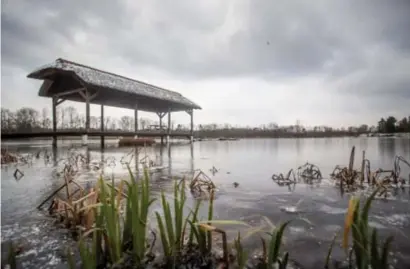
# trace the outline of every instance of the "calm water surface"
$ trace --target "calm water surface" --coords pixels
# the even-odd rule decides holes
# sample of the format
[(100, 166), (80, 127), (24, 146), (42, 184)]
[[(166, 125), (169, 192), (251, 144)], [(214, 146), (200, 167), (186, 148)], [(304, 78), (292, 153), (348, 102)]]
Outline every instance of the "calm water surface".
[[(160, 172), (153, 174), (152, 189), (155, 196), (161, 189), (171, 192), (173, 182), (169, 177), (187, 174), (196, 169), (200, 169), (210, 175), (219, 188), (215, 202), (215, 218), (243, 220), (254, 226), (267, 225), (265, 217), (275, 224), (291, 219), (296, 219), (286, 233), (286, 248), (290, 250), (290, 256), (305, 268), (322, 268), (325, 255), (333, 235), (342, 227), (347, 205), (348, 195), (341, 196), (330, 180), (324, 179), (321, 184), (311, 185), (299, 184), (293, 189), (276, 185), (271, 179), (272, 173), (284, 173), (309, 161), (319, 166), (325, 178), (330, 174), (336, 164), (347, 166), (351, 147), (356, 145), (356, 155), (355, 166), (360, 167), (362, 150), (366, 150), (366, 157), (370, 160), (372, 169), (379, 168), (391, 169), (396, 154), (410, 160), (410, 140), (406, 138), (329, 138), (325, 139), (250, 139), (235, 141), (205, 141), (188, 144), (176, 144), (169, 147), (155, 147), (139, 153), (139, 160), (146, 154), (157, 163), (167, 167)], [(33, 160), (33, 164), (19, 167), (25, 176), (18, 181), (13, 178), (14, 166), (3, 166), (1, 172), (2, 185), (1, 190), (1, 241), (15, 240), (23, 246), (23, 252), (20, 256), (24, 268), (66, 268), (65, 259), (65, 248), (76, 245), (65, 231), (53, 224), (53, 220), (43, 213), (36, 210), (36, 206), (54, 189), (62, 184), (57, 174), (69, 151), (71, 144), (67, 141), (59, 145), (51, 163), (46, 163), (42, 158)], [(404, 190), (399, 190), (394, 198), (386, 200), (376, 200), (372, 208), (371, 225), (378, 228), (381, 236), (394, 235), (395, 239), (393, 247), (396, 254), (394, 260), (399, 268), (410, 268), (410, 191), (408, 187)], [(130, 148), (118, 148), (112, 142), (102, 153), (97, 144), (86, 147), (77, 146), (75, 150), (82, 153), (90, 159), (91, 163), (97, 164), (103, 160), (115, 161), (116, 165), (104, 169), (106, 175), (114, 174), (117, 179), (127, 177), (127, 172), (119, 162), (123, 160), (135, 164), (134, 150)], [(22, 154), (33, 154), (41, 150), (53, 151), (49, 141), (20, 141), (3, 143), (2, 147), (7, 147)], [(81, 183), (95, 182), (100, 172), (91, 169), (84, 171), (78, 179)], [(244, 244), (256, 253), (260, 248), (260, 240), (254, 236), (245, 240)], [(231, 237), (239, 230), (244, 233), (248, 231), (242, 227), (225, 227)], [(340, 260), (344, 259), (344, 252), (336, 246), (333, 257)], [(402, 166), (402, 174), (407, 178), (410, 172), (407, 167)], [(214, 165), (219, 171), (213, 175), (210, 170)], [(238, 187), (234, 189), (233, 182), (239, 183)], [(160, 208), (154, 204), (154, 210)], [(188, 204), (194, 204), (191, 199)]]

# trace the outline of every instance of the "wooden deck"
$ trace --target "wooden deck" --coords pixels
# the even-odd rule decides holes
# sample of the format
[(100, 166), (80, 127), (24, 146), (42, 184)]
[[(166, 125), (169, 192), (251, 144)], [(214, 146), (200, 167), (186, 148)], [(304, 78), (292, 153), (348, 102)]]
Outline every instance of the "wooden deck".
[[(132, 137), (136, 135), (140, 137), (154, 137), (163, 138), (168, 135), (166, 130), (141, 130), (136, 133), (132, 131), (90, 131), (86, 132), (85, 130), (65, 131), (57, 131), (56, 132), (50, 131), (28, 132), (2, 133), (1, 134), (1, 139), (16, 139), (39, 138), (51, 138), (55, 136), (60, 137), (81, 136), (86, 134), (90, 137), (117, 137), (121, 136), (124, 137), (128, 136)], [(185, 138), (190, 139), (191, 131), (174, 131), (169, 134), (170, 138)]]

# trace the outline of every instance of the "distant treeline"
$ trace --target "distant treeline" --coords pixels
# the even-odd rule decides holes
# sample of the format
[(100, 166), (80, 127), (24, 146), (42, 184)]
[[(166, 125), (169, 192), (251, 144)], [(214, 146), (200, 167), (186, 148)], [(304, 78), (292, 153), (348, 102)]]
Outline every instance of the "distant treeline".
[(311, 138), (330, 137), (356, 136), (362, 134), (359, 132), (353, 132), (346, 130), (343, 131), (339, 130), (315, 131), (306, 131), (306, 130), (299, 132), (290, 131), (286, 129), (278, 129), (272, 130), (266, 129), (252, 128), (232, 128), (228, 129), (222, 128), (223, 129), (209, 130), (199, 130), (194, 132), (195, 137), (204, 138), (300, 138), (307, 137)]
[[(233, 126), (229, 124), (199, 124), (194, 126), (195, 136), (204, 138), (207, 137), (233, 137), (237, 138), (256, 137), (323, 137), (346, 136), (353, 136), (365, 133), (385, 133), (410, 132), (410, 116), (398, 120), (391, 116), (385, 118), (381, 118), (377, 124), (370, 126), (366, 124), (344, 128), (336, 129), (326, 126), (305, 127), (299, 124), (286, 126), (280, 126), (275, 123), (270, 123), (262, 125), (258, 127), (248, 127)], [(1, 129), (2, 133), (19, 132), (45, 131), (52, 129), (52, 122), (50, 112), (45, 108), (40, 111), (29, 107), (25, 107), (12, 112), (8, 109), (1, 108)], [(60, 130), (70, 130), (83, 129), (85, 126), (85, 115), (81, 114), (73, 107), (57, 108), (57, 128)], [(125, 116), (118, 118), (107, 116), (104, 119), (104, 130), (130, 131), (134, 130), (134, 121), (133, 117)], [(139, 118), (139, 129), (145, 129), (152, 125), (158, 125), (158, 121), (154, 121), (146, 118)], [(90, 125), (91, 129), (99, 130), (101, 121), (100, 117), (90, 116)], [(190, 126), (189, 124), (182, 125), (171, 122), (171, 130), (189, 130)]]

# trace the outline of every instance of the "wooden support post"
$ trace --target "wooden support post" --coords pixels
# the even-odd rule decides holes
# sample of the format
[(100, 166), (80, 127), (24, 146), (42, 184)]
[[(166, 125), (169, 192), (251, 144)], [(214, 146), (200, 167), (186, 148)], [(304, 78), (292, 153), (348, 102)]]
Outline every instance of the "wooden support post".
[(136, 102), (134, 109), (134, 124), (135, 134), (135, 138), (139, 137), (138, 136), (138, 128), (139, 130), (138, 122), (139, 118), (138, 120), (138, 105)]
[(83, 137), (83, 144), (88, 144), (88, 134), (90, 130), (90, 99), (89, 92), (87, 89), (85, 93), (86, 111), (86, 120), (85, 125), (86, 133)]
[(52, 100), (52, 126), (53, 130), (52, 145), (53, 147), (57, 147), (57, 137), (56, 133), (57, 129), (57, 117), (56, 113), (57, 99), (58, 99), (57, 97), (53, 97)]
[(190, 126), (190, 138), (192, 144), (193, 141), (193, 137), (194, 127), (193, 114), (193, 110), (190, 110), (191, 123)]
[(173, 147), (169, 146), (168, 149), (168, 176), (171, 177), (172, 177), (172, 159), (171, 148)]
[[(101, 119), (100, 125), (100, 129), (102, 133), (104, 132), (104, 105), (101, 104), (101, 113), (100, 118), (101, 116), (100, 121)], [(104, 148), (105, 143), (105, 139), (104, 135), (105, 134), (101, 134), (101, 148)]]
[(89, 94), (87, 90), (86, 95), (86, 117), (85, 128), (87, 133), (89, 132), (90, 126), (90, 109)]
[(194, 144), (192, 142), (190, 145), (190, 153), (191, 157), (190, 159), (191, 171), (193, 172), (195, 171), (194, 166), (194, 146), (193, 148)]
[(159, 125), (161, 140), (161, 145), (163, 144), (163, 140), (162, 129), (162, 120), (163, 114), (161, 111), (159, 114), (158, 112), (159, 118)]
[(168, 113), (168, 121), (167, 136), (167, 142), (169, 145), (170, 141), (171, 127), (171, 111), (169, 108)]

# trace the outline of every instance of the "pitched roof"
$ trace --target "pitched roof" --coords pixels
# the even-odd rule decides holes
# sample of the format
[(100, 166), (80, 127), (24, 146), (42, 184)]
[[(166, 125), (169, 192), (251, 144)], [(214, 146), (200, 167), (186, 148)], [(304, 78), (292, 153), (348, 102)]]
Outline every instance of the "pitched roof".
[(45, 65), (30, 73), (27, 77), (38, 79), (44, 79), (43, 72), (51, 69), (59, 71), (72, 72), (80, 78), (84, 82), (90, 85), (103, 88), (107, 88), (113, 90), (125, 92), (141, 96), (148, 97), (171, 102), (183, 105), (193, 109), (201, 109), (201, 107), (192, 101), (177, 92), (165, 89), (140, 81), (132, 79), (84, 65), (63, 59), (59, 58), (52, 63)]

